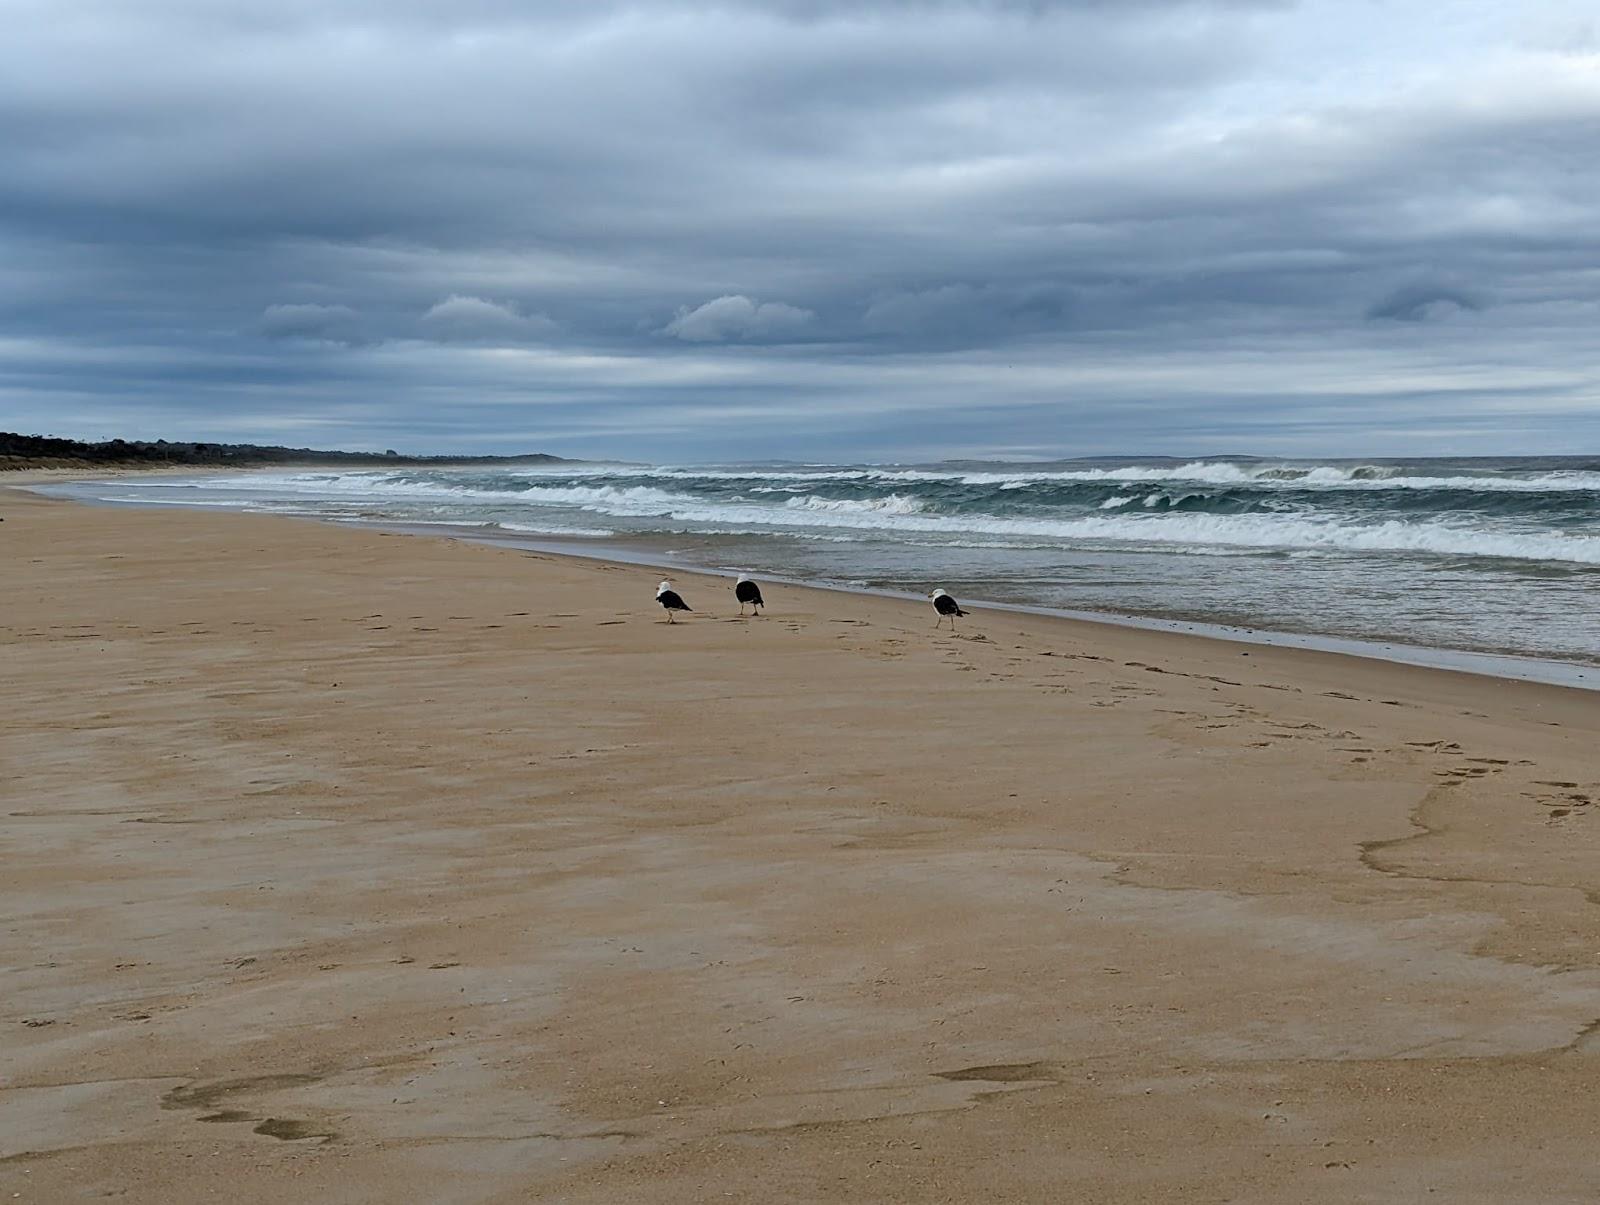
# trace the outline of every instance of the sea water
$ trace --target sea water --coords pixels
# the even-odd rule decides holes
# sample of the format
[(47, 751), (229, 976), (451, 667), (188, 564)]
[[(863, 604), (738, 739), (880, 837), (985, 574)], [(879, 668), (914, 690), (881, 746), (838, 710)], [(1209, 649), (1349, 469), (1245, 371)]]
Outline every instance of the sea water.
[(1457, 649), (1600, 663), (1600, 458), (1297, 460), (1222, 458), (1187, 461), (1136, 457), (1040, 463), (627, 465), (574, 462), (541, 467), (317, 469), (73, 484), (64, 490), (109, 501), (217, 506), (358, 521), (441, 524), (469, 531), (599, 543), (673, 562), (840, 585), (923, 592), (937, 584), (958, 597)]

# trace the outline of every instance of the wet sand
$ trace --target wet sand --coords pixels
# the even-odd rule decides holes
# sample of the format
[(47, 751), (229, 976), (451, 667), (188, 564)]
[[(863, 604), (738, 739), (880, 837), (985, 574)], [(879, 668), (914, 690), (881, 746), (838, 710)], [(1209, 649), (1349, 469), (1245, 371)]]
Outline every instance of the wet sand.
[(738, 621), (728, 581), (678, 574), (695, 614), (669, 627), (652, 604), (654, 570), (277, 518), (90, 508), (0, 489), (0, 701), (0, 970), (0, 1197), (23, 1200), (444, 1202), (605, 1201), (1592, 1201), (1600, 1190), (1600, 1019), (1599, 696), (1590, 692), (1006, 612), (976, 613), (957, 635), (933, 632), (931, 609), (892, 599), (773, 587), (767, 618)]

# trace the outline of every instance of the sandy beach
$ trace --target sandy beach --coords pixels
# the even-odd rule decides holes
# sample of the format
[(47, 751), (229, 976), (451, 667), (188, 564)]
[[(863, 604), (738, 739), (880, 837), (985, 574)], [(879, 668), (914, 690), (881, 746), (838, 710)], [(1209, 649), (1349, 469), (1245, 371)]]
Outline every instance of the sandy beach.
[(695, 613), (670, 627), (652, 602), (656, 570), (277, 518), (89, 507), (0, 488), (2, 1032), (0, 1047), (0, 1199), (43, 1202), (554, 1201), (1592, 1202), (1600, 1193), (1600, 822), (1599, 693), (977, 608), (957, 634), (934, 633), (931, 609), (891, 599), (774, 586), (767, 618), (739, 621), (728, 580), (676, 575)]

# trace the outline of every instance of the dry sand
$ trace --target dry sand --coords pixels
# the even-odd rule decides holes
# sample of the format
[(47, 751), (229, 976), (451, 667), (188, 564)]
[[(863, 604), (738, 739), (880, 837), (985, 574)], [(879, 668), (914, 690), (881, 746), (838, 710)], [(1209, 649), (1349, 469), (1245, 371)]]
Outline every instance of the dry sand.
[(2, 492), (1, 960), (0, 1200), (162, 1202), (887, 1201), (1592, 1202), (1600, 1192), (1599, 695), (1347, 658), (980, 611), (956, 636), (935, 633), (925, 605), (774, 587), (767, 619), (737, 621), (728, 581), (678, 576), (696, 614), (669, 628), (652, 602), (656, 571), (273, 518), (92, 508)]

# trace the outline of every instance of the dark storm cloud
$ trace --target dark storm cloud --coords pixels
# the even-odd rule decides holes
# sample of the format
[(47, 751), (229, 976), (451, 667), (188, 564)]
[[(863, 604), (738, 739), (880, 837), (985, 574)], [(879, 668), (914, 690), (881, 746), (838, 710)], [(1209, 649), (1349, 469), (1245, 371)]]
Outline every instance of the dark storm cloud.
[(1589, 215), (1600, 180), (1600, 94), (1592, 48), (1574, 39), (1556, 0), (1516, 15), (1465, 2), (1442, 27), (1425, 5), (955, 0), (568, 3), (167, 0), (0, 3), (12, 36), (0, 46), (0, 425), (127, 435), (316, 429), (341, 442), (388, 446), (408, 432), (427, 444), (483, 449), (511, 439), (585, 451), (832, 454), (1031, 447), (1066, 452), (1217, 433), (1283, 447), (1338, 431), (1353, 450), (1436, 431), (1491, 443), (1494, 429), (1567, 432), (1593, 412), (1587, 346), (1600, 296), (1600, 242)]

